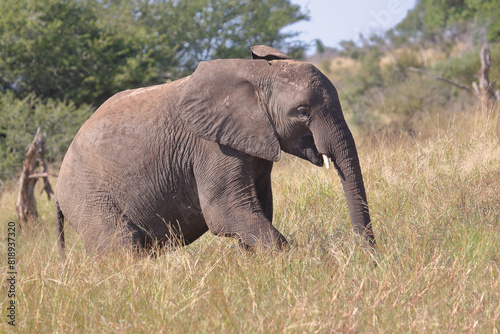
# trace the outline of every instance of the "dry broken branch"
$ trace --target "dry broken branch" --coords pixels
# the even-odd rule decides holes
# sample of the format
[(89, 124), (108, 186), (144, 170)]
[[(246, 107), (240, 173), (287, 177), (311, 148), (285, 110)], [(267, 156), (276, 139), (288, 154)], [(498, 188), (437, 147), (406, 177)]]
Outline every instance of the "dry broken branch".
[(48, 177), (50, 176), (55, 177), (59, 176), (57, 174), (49, 173), (34, 173), (29, 176), (29, 178), (43, 178)]
[(480, 52), (481, 66), (481, 70), (479, 78), (479, 87), (474, 81), (472, 85), (474, 89), (475, 94), (485, 103), (496, 100), (499, 101), (498, 96), (500, 95), (500, 91), (494, 92), (494, 85), (490, 85), (489, 80), (489, 71), (491, 64), (491, 59), (490, 54), (489, 47), (488, 43), (484, 43), (482, 47)]
[[(39, 178), (43, 178), (44, 182), (44, 187), (42, 191), (46, 192), (49, 199), (52, 199), (54, 194), (47, 176), (53, 175), (48, 172), (48, 169), (44, 159), (45, 150), (44, 145), (44, 141), (39, 128), (38, 128), (34, 139), (30, 145), (26, 153), (22, 171), (18, 182), (19, 184), (19, 188), (18, 197), (16, 203), (16, 211), (19, 222), (22, 223), (34, 222), (37, 218), (37, 214), (36, 203), (34, 195), (34, 190), (36, 183)], [(35, 170), (37, 166), (37, 162), (43, 171), (40, 173), (36, 173)]]
[(452, 85), (456, 87), (467, 91), (471, 93), (472, 93), (472, 89), (469, 88), (465, 86), (454, 82), (448, 79), (441, 77), (437, 76), (430, 72), (426, 69), (421, 68), (409, 67), (409, 70), (415, 72), (423, 73), (427, 74), (431, 76), (436, 80), (445, 82)]

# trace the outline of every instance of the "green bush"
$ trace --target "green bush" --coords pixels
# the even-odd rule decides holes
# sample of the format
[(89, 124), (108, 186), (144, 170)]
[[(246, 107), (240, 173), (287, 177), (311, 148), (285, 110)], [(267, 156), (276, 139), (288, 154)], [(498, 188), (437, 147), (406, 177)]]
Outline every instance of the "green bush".
[(388, 78), (389, 82), (393, 83), (397, 83), (405, 80), (409, 75), (409, 71), (410, 67), (420, 68), (424, 66), (422, 61), (415, 50), (404, 49), (395, 56), (396, 62), (390, 65), (386, 66), (384, 73)]
[(496, 82), (496, 89), (500, 89), (500, 84), (498, 83), (500, 80), (500, 43), (491, 43), (490, 46), (491, 68), (490, 66), (489, 78), (491, 83)]
[(464, 85), (470, 87), (472, 82), (477, 80), (477, 75), (480, 71), (481, 65), (478, 51), (475, 51), (462, 54), (456, 57), (450, 58), (444, 61), (437, 63), (434, 67), (434, 72), (440, 76), (453, 81)]
[(49, 99), (45, 102), (33, 95), (29, 96), (22, 100), (16, 99), (12, 93), (2, 93), (0, 97), (0, 180), (12, 179), (21, 167), (27, 147), (32, 142), (38, 126), (46, 137), (45, 143), (47, 152), (45, 157), (50, 161), (61, 160), (76, 133), (85, 120), (89, 118), (92, 113), (91, 109), (85, 106), (77, 107), (72, 103), (61, 102)]

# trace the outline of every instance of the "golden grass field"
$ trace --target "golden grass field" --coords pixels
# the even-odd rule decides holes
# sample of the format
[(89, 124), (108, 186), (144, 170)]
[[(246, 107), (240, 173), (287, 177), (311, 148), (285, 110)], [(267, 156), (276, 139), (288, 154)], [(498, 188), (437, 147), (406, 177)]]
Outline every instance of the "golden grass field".
[[(488, 108), (478, 106), (444, 115), (426, 115), (412, 134), (394, 131), (367, 135), (355, 131), (378, 248), (374, 255), (353, 237), (346, 203), (337, 174), (292, 157), (286, 157), (276, 165), (273, 174), (275, 224), (291, 243), (291, 250), (280, 253), (244, 252), (233, 239), (215, 237), (208, 233), (190, 246), (171, 252), (161, 251), (159, 256), (137, 258), (125, 253), (94, 260), (85, 255), (82, 243), (71, 228), (66, 229), (68, 262), (61, 265), (57, 253), (53, 206), (44, 195), (38, 195), (39, 223), (17, 234), (16, 331), (22, 333), (370, 333), (500, 333), (500, 107)], [(2, 221), (0, 232), (0, 292), (1, 312), (0, 333), (12, 332), (7, 322), (7, 222), (16, 220), (14, 209), (17, 187), (11, 183), (0, 197), (0, 214)]]

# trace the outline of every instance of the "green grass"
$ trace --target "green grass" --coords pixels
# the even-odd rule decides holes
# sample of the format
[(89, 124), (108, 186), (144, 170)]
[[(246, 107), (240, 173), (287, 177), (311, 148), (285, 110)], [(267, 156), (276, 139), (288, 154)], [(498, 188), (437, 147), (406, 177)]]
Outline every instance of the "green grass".
[[(58, 259), (52, 204), (43, 196), (38, 197), (39, 223), (17, 236), (17, 331), (22, 332), (57, 333), (83, 332), (104, 333), (198, 333), (227, 332), (232, 333), (377, 332), (498, 333), (500, 329), (500, 107), (485, 109), (478, 107), (442, 115), (426, 116), (414, 134), (388, 132), (356, 137), (378, 246), (377, 252), (372, 254), (356, 241), (352, 233), (345, 201), (337, 174), (288, 156), (275, 166), (273, 173), (275, 224), (291, 243), (291, 249), (282, 253), (248, 253), (240, 249), (235, 241), (207, 234), (190, 246), (171, 252), (161, 252), (159, 257), (135, 258), (127, 254), (115, 254), (96, 261), (85, 256), (82, 243), (72, 229), (67, 229), (68, 261), (64, 267)], [(0, 198), (0, 213), (2, 220), (0, 255), (6, 257), (6, 222), (15, 220), (16, 184), (10, 184)], [(1, 333), (11, 330), (4, 316), (7, 304), (6, 259), (2, 258), (0, 270)]]

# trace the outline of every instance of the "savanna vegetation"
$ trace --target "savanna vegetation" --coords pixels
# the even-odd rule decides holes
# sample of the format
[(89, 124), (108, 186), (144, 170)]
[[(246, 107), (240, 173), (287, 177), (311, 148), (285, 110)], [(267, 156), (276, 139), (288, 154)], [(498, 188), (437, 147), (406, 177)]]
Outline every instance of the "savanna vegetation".
[[(378, 248), (373, 254), (353, 237), (345, 200), (337, 174), (286, 155), (273, 171), (275, 224), (293, 245), (283, 253), (245, 252), (232, 240), (207, 234), (190, 246), (171, 252), (160, 250), (157, 257), (136, 258), (128, 254), (118, 254), (95, 261), (84, 254), (82, 242), (71, 228), (67, 228), (68, 260), (64, 266), (58, 259), (53, 204), (44, 196), (37, 197), (39, 222), (17, 233), (16, 328), (22, 332), (177, 332), (294, 332), (376, 332), (499, 333), (500, 327), (500, 104), (484, 103), (468, 92), (433, 78), (438, 75), (470, 87), (480, 69), (479, 50), (486, 39), (490, 42), (491, 59), (490, 82), (500, 79), (500, 34), (497, 24), (499, 1), (419, 1), (400, 24), (383, 35), (365, 36), (361, 42), (344, 41), (335, 58), (322, 59), (317, 65), (337, 86), (345, 113), (357, 142)], [(19, 2), (6, 0), (8, 11), (28, 21), (14, 29), (15, 15), (0, 17), (1, 50), (0, 65), (0, 175), (3, 182), (0, 198), (1, 235), (0, 254), (7, 254), (7, 221), (16, 221), (14, 206), (17, 194), (15, 179), (24, 152), (39, 124), (47, 134), (47, 145), (55, 170), (80, 123), (89, 117), (100, 101), (116, 90), (171, 80), (190, 72), (199, 60), (220, 57), (246, 57), (250, 44), (266, 43), (288, 51), (300, 51), (292, 36), (282, 35), (281, 28), (307, 16), (287, 1), (242, 2), (220, 1), (204, 2), (146, 1), (65, 1)], [(77, 27), (80, 19), (83, 29), (95, 29), (70, 42), (77, 35), (44, 20), (44, 9), (59, 5), (68, 11), (73, 7), (83, 15), (50, 12), (60, 18), (60, 27)], [(4, 317), (8, 300), (6, 255), (2, 255), (0, 332), (12, 330)], [(71, 61), (62, 59), (80, 43), (92, 59), (103, 59), (90, 69), (83, 59)], [(274, 17), (256, 31), (237, 28), (243, 23), (262, 17), (258, 9)], [(160, 21), (167, 9), (173, 11), (180, 6), (189, 6), (189, 16)], [(200, 25), (221, 22), (222, 14), (234, 11), (235, 17), (214, 31)], [(36, 47), (46, 63), (38, 67), (24, 51)], [(173, 34), (150, 34), (161, 28), (175, 30), (182, 20), (193, 26)], [(64, 37), (73, 48), (57, 50), (57, 35)], [(411, 71), (409, 67), (425, 69), (426, 73)], [(59, 65), (47, 66), (53, 60), (60, 60)], [(110, 23), (109, 16), (121, 18)], [(82, 58), (84, 51), (71, 56)], [(79, 73), (79, 68), (94, 72)]]

